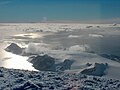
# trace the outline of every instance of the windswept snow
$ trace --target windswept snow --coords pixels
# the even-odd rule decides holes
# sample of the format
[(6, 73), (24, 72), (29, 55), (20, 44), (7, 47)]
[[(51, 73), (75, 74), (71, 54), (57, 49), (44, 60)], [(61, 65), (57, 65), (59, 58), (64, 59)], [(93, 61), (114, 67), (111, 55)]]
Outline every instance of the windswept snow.
[(0, 68), (0, 89), (3, 90), (35, 90), (119, 90), (120, 88), (120, 81), (118, 80), (112, 79), (100, 78), (102, 77), (89, 76), (81, 74), (67, 73), (47, 72), (40, 72), (30, 71), (20, 70), (10, 69)]

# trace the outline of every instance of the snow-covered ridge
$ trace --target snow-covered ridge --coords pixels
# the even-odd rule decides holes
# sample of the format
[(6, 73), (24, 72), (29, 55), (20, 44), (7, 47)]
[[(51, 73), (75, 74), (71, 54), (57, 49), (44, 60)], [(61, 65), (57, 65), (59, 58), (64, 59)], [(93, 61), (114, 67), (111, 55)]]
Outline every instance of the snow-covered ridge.
[(68, 73), (52, 72), (44, 72), (28, 71), (24, 70), (12, 69), (0, 68), (0, 90), (9, 90), (7, 89), (14, 90), (119, 90), (120, 88), (120, 81), (118, 80), (112, 79), (100, 78), (102, 77), (89, 76), (81, 74)]

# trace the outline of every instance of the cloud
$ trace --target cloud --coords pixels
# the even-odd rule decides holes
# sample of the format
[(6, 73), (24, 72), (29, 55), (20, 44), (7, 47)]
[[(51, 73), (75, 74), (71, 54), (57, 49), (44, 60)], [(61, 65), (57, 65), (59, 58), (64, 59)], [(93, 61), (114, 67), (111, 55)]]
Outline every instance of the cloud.
[(69, 35), (68, 38), (78, 38), (82, 36), (78, 35), (80, 36), (77, 35)]
[(103, 37), (103, 35), (97, 34), (89, 34), (90, 37)]
[(33, 44), (35, 43), (29, 43), (27, 48), (25, 50), (26, 53), (37, 54), (39, 54), (43, 52), (43, 51), (47, 51), (48, 49), (49, 48), (45, 45), (47, 44), (41, 43), (38, 45)]
[(90, 48), (87, 44), (83, 45), (75, 45), (70, 47), (69, 50), (70, 51), (85, 51)]

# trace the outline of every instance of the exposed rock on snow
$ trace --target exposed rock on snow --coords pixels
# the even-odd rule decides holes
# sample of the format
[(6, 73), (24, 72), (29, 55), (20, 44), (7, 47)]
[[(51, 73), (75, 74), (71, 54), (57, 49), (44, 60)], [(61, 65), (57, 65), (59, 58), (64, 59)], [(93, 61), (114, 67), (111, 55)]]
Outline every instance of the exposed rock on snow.
[(37, 55), (39, 56), (33, 57), (33, 59), (29, 62), (33, 63), (33, 67), (39, 70), (44, 71), (48, 71), (52, 70), (53, 67), (55, 63), (55, 59), (47, 55), (41, 56)]
[(98, 28), (100, 28), (100, 26), (95, 26)]
[(83, 74), (91, 75), (98, 76), (103, 76), (105, 73), (104, 72), (108, 66), (107, 62), (106, 64), (100, 63), (102, 64), (96, 63), (95, 64), (93, 68), (86, 69), (80, 72)]
[(7, 48), (5, 48), (6, 51), (11, 52), (15, 54), (22, 54), (23, 49), (16, 44), (15, 43), (11, 43)]
[(65, 59), (64, 62), (57, 64), (55, 64), (55, 68), (57, 68), (54, 70), (59, 71), (70, 70), (71, 69), (71, 65), (75, 62), (73, 60)]
[(4, 49), (8, 52), (10, 52), (14, 54), (25, 56), (36, 55), (41, 53), (42, 54), (44, 52), (39, 52), (39, 48), (34, 44), (30, 44), (29, 43), (28, 48), (22, 48), (16, 44), (15, 43), (11, 43), (7, 48)]
[(10, 69), (0, 68), (0, 90), (119, 90), (120, 88), (120, 80), (107, 79), (99, 77), (83, 75), (84, 74), (71, 74), (67, 73), (49, 72), (42, 72), (44, 71), (38, 72), (32, 71), (20, 70)]
[(94, 26), (86, 26), (86, 28), (92, 28)]
[(117, 26), (117, 24), (115, 23), (113, 23), (113, 26)]
[(33, 57), (30, 62), (33, 63), (33, 67), (36, 69), (40, 70), (41, 71), (62, 71), (70, 69), (72, 64), (73, 64), (74, 61), (72, 60), (65, 59), (64, 62), (56, 64), (55, 63), (55, 58), (52, 57), (47, 55), (43, 55), (43, 56), (38, 55), (34, 57)]
[(91, 66), (93, 64), (87, 63), (86, 66)]

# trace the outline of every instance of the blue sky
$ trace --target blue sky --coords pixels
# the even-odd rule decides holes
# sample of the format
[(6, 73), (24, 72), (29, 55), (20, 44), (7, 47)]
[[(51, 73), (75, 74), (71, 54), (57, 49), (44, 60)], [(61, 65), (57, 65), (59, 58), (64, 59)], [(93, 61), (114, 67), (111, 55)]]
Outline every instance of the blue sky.
[(120, 16), (120, 0), (0, 0), (0, 22), (38, 22), (44, 20), (53, 21), (57, 21), (61, 20), (66, 21), (88, 21), (107, 20), (111, 21), (112, 19), (117, 20), (119, 20)]

